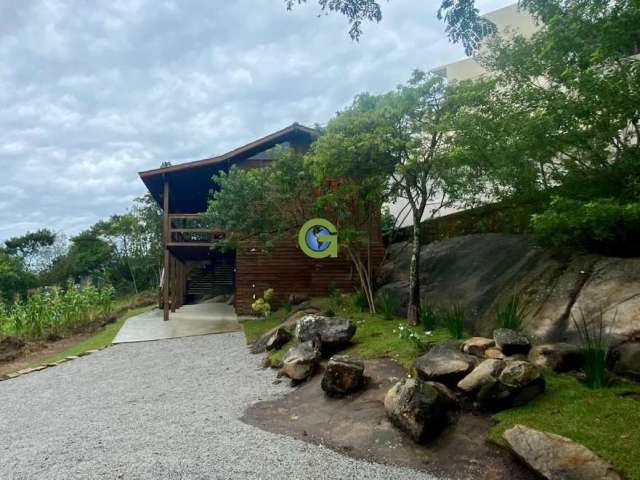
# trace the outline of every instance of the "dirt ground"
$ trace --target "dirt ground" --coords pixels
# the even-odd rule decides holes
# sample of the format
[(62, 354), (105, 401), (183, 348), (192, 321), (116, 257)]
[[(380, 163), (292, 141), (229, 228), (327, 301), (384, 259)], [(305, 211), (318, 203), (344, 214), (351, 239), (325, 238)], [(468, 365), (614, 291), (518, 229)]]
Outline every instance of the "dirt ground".
[(0, 363), (0, 375), (2, 375), (20, 370), (41, 362), (50, 357), (66, 350), (76, 344), (82, 342), (96, 333), (93, 332), (89, 333), (82, 333), (74, 335), (52, 342), (29, 342), (17, 352), (17, 357), (11, 360)]
[(283, 399), (256, 403), (247, 410), (241, 420), (267, 431), (288, 435), (310, 443), (323, 445), (352, 457), (379, 463), (410, 467), (453, 479), (496, 480), (532, 480), (536, 477), (504, 450), (486, 441), (486, 434), (493, 422), (489, 417), (463, 412), (455, 422), (432, 443), (426, 446), (417, 445), (390, 424), (384, 413), (383, 400), (388, 389), (398, 380), (407, 374), (403, 368), (391, 360), (378, 360), (366, 363), (365, 373), (369, 378), (368, 386), (364, 391), (345, 399), (331, 399), (325, 396), (320, 387), (321, 375), (316, 375), (313, 379), (294, 390)]

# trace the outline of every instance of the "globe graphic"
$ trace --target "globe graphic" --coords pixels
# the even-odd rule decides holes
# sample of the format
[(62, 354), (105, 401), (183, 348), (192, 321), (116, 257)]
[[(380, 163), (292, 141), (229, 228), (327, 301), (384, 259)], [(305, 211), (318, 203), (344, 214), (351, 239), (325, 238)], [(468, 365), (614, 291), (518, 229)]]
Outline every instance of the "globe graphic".
[(315, 226), (308, 229), (305, 236), (305, 241), (309, 248), (314, 251), (319, 252), (326, 250), (329, 246), (331, 242), (325, 241), (320, 242), (317, 237), (329, 236), (330, 232), (324, 227), (320, 226)]

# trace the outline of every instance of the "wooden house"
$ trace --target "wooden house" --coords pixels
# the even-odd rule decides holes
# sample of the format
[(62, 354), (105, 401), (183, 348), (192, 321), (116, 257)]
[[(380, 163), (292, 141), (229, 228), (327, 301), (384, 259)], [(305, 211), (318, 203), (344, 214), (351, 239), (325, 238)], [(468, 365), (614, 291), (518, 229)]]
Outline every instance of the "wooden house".
[[(234, 165), (240, 168), (255, 168), (267, 165), (273, 160), (273, 149), (278, 146), (288, 147), (298, 152), (305, 152), (317, 136), (317, 130), (295, 123), (290, 126), (219, 156), (141, 172), (140, 177), (163, 211), (164, 264), (161, 289), (161, 303), (167, 320), (170, 312), (197, 298), (222, 294), (233, 294), (236, 311), (241, 314), (252, 314), (251, 305), (267, 288), (273, 288), (277, 299), (282, 301), (292, 294), (300, 296), (323, 296), (333, 287), (352, 292), (357, 283), (357, 276), (344, 252), (336, 258), (312, 259), (303, 253), (295, 240), (278, 242), (266, 253), (257, 245), (242, 244), (233, 251), (220, 248), (226, 233), (220, 229), (207, 226), (201, 221), (214, 185), (212, 178), (214, 174), (228, 170)], [(377, 231), (371, 248), (374, 265), (381, 261), (384, 252), (381, 236)]]

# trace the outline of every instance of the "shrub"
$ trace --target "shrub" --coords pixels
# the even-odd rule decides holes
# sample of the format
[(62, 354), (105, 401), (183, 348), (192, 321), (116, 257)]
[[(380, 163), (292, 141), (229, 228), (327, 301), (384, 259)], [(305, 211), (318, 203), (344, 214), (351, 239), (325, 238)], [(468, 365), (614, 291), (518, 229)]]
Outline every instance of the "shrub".
[(423, 306), (421, 314), (421, 321), (423, 328), (425, 332), (430, 332), (434, 330), (436, 325), (437, 319), (437, 315), (435, 309), (431, 305), (427, 304)]
[(598, 389), (606, 386), (606, 360), (607, 346), (605, 336), (604, 312), (601, 310), (589, 319), (581, 309), (579, 320), (572, 313), (572, 319), (580, 337), (585, 358), (585, 373), (586, 377), (585, 382), (588, 387), (592, 389)]
[(443, 310), (442, 316), (445, 326), (453, 338), (458, 339), (462, 339), (464, 335), (464, 323), (465, 315), (463, 307), (458, 304), (454, 304), (454, 305)]
[(424, 347), (423, 341), (421, 339), (419, 334), (412, 328), (402, 323), (400, 323), (397, 330), (399, 338), (405, 341), (410, 343), (418, 350), (422, 350)]
[(555, 197), (547, 211), (532, 216), (532, 230), (541, 244), (556, 247), (561, 247), (569, 245), (579, 246), (591, 251), (610, 255), (631, 256), (640, 255), (640, 202), (623, 203), (617, 200), (604, 198), (584, 202), (560, 197)]
[(271, 303), (270, 303), (274, 296), (274, 290), (270, 288), (264, 291), (262, 298), (258, 298), (252, 305), (252, 310), (266, 318), (270, 315), (271, 311)]
[(395, 314), (398, 309), (399, 305), (398, 299), (389, 292), (384, 291), (379, 294), (378, 299), (379, 306), (382, 312), (383, 318), (386, 320), (391, 320), (394, 318)]
[(513, 294), (505, 304), (501, 306), (497, 313), (497, 324), (499, 327), (513, 330), (519, 330), (522, 324), (526, 311), (519, 294)]

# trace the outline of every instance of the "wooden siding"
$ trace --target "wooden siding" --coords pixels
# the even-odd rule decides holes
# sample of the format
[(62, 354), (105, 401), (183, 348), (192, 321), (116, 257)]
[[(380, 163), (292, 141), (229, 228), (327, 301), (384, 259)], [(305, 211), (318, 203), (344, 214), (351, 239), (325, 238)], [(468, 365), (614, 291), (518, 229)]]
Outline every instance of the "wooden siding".
[[(345, 252), (339, 252), (338, 258), (312, 259), (304, 254), (295, 240), (278, 242), (266, 254), (257, 245), (246, 243), (239, 246), (236, 253), (235, 294), (235, 309), (240, 314), (252, 314), (251, 306), (255, 298), (261, 297), (266, 289), (274, 288), (276, 304), (285, 302), (290, 294), (297, 294), (309, 296), (326, 296), (330, 287), (334, 286), (345, 292), (351, 292), (358, 287), (359, 282), (357, 274)], [(382, 262), (384, 255), (384, 248), (381, 239), (372, 245), (372, 266), (375, 270)]]

